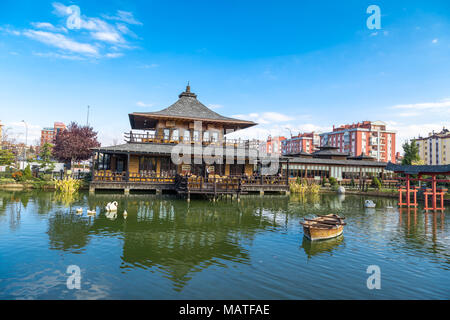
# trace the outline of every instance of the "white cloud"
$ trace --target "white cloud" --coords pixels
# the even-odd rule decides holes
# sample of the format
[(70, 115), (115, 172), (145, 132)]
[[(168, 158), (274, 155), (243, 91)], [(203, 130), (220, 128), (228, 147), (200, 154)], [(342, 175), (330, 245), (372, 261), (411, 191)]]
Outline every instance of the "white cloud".
[(3, 26), (5, 27), (0, 26), (0, 31), (5, 32), (3, 33), (11, 34), (16, 36), (20, 36), (21, 34), (21, 32), (12, 28), (10, 27), (12, 26)]
[(106, 54), (106, 57), (109, 58), (119, 58), (123, 56), (125, 54), (121, 53), (110, 53)]
[(306, 115), (301, 115), (291, 116), (276, 112), (264, 112), (262, 113), (252, 113), (244, 115), (234, 115), (233, 117), (245, 120), (250, 120), (257, 123), (259, 125), (227, 135), (231, 138), (256, 139), (261, 140), (266, 140), (269, 135), (274, 136), (281, 136), (290, 137), (290, 134), (296, 135), (301, 132), (322, 132), (329, 131), (331, 128), (316, 125), (311, 123), (303, 122), (305, 123), (299, 122), (310, 117)]
[(24, 33), (25, 36), (30, 38), (55, 47), (61, 49), (82, 54), (94, 55), (98, 55), (98, 49), (90, 44), (77, 42), (61, 34), (57, 34), (49, 32), (43, 31), (30, 30), (26, 30)]
[(41, 57), (50, 58), (62, 59), (67, 60), (75, 60), (77, 61), (86, 60), (86, 59), (80, 56), (76, 55), (69, 55), (51, 52), (44, 53), (38, 52), (33, 52), (33, 55)]
[(42, 128), (41, 126), (30, 123), (27, 122), (28, 132), (27, 132), (25, 124), (22, 122), (9, 122), (11, 123), (6, 123), (4, 128), (6, 131), (9, 138), (15, 140), (20, 143), (25, 143), (26, 141), (28, 145), (34, 145), (36, 141), (40, 140), (41, 132)]
[(42, 29), (55, 32), (62, 32), (66, 33), (69, 31), (64, 27), (56, 27), (52, 24), (47, 22), (32, 22), (31, 24), (34, 28), (38, 29)]
[(246, 115), (240, 114), (232, 116), (239, 119), (241, 119), (245, 120), (249, 119), (256, 122), (260, 124), (267, 124), (277, 122), (285, 122), (290, 121), (295, 119), (291, 117), (280, 113), (274, 112), (265, 112), (260, 114), (258, 113), (251, 113)]
[(438, 39), (436, 38), (432, 40), (433, 45), (434, 44), (438, 43)]
[(419, 110), (430, 110), (435, 109), (433, 110), (440, 109), (446, 109), (450, 108), (450, 99), (443, 99), (443, 100), (436, 102), (414, 103), (416, 104), (404, 104), (396, 105), (391, 108), (396, 109), (400, 109)]
[(413, 117), (421, 115), (421, 113), (419, 112), (405, 112), (397, 114), (399, 117)]
[(68, 7), (60, 3), (56, 2), (55, 2), (51, 4), (54, 8), (54, 9), (53, 13), (59, 16), (65, 16), (71, 12), (68, 11)]
[(151, 107), (154, 105), (152, 104), (148, 104), (141, 101), (138, 101), (136, 104), (137, 106), (145, 108), (147, 107)]
[(396, 151), (402, 153), (403, 151), (401, 146), (405, 141), (409, 141), (413, 138), (428, 136), (428, 132), (429, 133), (433, 131), (441, 131), (443, 127), (448, 127), (449, 123), (448, 121), (439, 121), (432, 123), (427, 122), (417, 123), (393, 123), (387, 122), (389, 125), (388, 129), (396, 131)]
[[(117, 58), (124, 55), (123, 50), (136, 48), (136, 46), (130, 44), (125, 37), (130, 36), (137, 39), (139, 37), (124, 24), (141, 25), (143, 24), (136, 20), (131, 12), (121, 11), (119, 10), (114, 17), (108, 17), (109, 19), (123, 22), (112, 24), (98, 17), (91, 17), (81, 14), (80, 19), (80, 29), (68, 29), (64, 26), (55, 25), (49, 22), (32, 22), (33, 29), (29, 29), (22, 31), (18, 31), (8, 27), (0, 27), (0, 30), (15, 35), (23, 35), (29, 38), (59, 49), (66, 52), (58, 52), (43, 54), (34, 54), (37, 55), (64, 59), (81, 60), (85, 58)], [(52, 13), (62, 18), (69, 17), (72, 13), (70, 7), (58, 2), (52, 3), (54, 9)], [(84, 57), (72, 56), (73, 52), (79, 55), (84, 55)]]
[(132, 12), (122, 11), (123, 10), (118, 10), (115, 16), (113, 16), (103, 15), (104, 18), (110, 20), (122, 21), (123, 22), (134, 25), (142, 25), (142, 23), (136, 20), (134, 17)]

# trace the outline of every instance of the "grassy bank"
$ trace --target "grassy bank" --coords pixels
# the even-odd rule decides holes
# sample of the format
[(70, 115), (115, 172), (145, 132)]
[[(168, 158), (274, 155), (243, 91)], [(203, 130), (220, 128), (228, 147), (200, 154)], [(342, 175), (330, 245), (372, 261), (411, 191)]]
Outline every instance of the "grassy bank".
[[(16, 181), (15, 179), (5, 178), (0, 178), (0, 189), (9, 190), (25, 190), (29, 189), (46, 190), (55, 190), (55, 181), (48, 181), (37, 179), (33, 180), (21, 181)], [(83, 181), (80, 189), (88, 189), (89, 185), (89, 182)]]

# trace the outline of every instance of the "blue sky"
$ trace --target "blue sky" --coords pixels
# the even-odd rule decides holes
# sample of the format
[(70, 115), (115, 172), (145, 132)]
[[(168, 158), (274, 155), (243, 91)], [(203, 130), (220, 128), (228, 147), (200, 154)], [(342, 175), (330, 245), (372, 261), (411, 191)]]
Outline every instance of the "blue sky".
[[(21, 119), (29, 124), (29, 143), (38, 139), (41, 127), (51, 126), (56, 121), (86, 123), (87, 104), (91, 106), (90, 122), (98, 132), (103, 145), (122, 140), (122, 132), (129, 130), (128, 113), (136, 111), (157, 111), (175, 102), (189, 80), (200, 101), (222, 114), (254, 120), (261, 125), (241, 132), (241, 136), (264, 138), (269, 134), (288, 136), (292, 132), (317, 130), (323, 132), (336, 125), (368, 120), (381, 120), (388, 123), (388, 128), (398, 132), (398, 148), (405, 139), (450, 125), (450, 1), (199, 1), (38, 1), (2, 0), (0, 6), (0, 118), (10, 134), (23, 141), (25, 132)], [(374, 4), (381, 8), (381, 30), (367, 29), (367, 7)], [(72, 5), (79, 6), (81, 14), (80, 29), (68, 29), (68, 8)]]

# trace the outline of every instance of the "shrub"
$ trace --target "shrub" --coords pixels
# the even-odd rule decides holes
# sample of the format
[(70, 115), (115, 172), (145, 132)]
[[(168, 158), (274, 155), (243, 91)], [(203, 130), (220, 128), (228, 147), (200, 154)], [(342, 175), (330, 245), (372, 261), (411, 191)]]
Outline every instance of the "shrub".
[(338, 185), (338, 183), (336, 179), (337, 178), (331, 177), (330, 176), (329, 181), (332, 187), (334, 187), (334, 186)]
[(372, 180), (371, 187), (375, 188), (379, 190), (381, 189), (382, 185), (380, 181), (377, 177), (374, 177)]
[(27, 165), (27, 166), (23, 171), (22, 179), (24, 180), (28, 180), (32, 179), (32, 174), (31, 170), (30, 165)]
[(12, 174), (12, 178), (17, 181), (21, 181), (23, 175), (22, 171), (17, 171), (13, 173)]
[(50, 174), (44, 174), (41, 176), (42, 180), (47, 181), (51, 181), (52, 179), (52, 175)]
[(325, 186), (327, 182), (327, 178), (325, 177), (323, 177), (322, 182), (322, 186)]
[(70, 177), (66, 177), (65, 179), (61, 180), (55, 180), (55, 187), (57, 191), (64, 193), (72, 194), (78, 191), (78, 190), (81, 186), (82, 182), (82, 180), (77, 180)]

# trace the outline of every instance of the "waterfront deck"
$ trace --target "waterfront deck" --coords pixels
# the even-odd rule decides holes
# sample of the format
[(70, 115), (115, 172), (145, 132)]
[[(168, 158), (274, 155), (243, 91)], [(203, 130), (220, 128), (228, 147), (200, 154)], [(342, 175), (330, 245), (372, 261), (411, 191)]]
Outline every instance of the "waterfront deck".
[(128, 177), (125, 173), (117, 173), (105, 171), (96, 171), (90, 186), (90, 191), (94, 192), (97, 190), (123, 190), (125, 194), (129, 194), (133, 190), (146, 190), (161, 193), (169, 191), (188, 196), (192, 194), (209, 195), (215, 196), (222, 195), (236, 195), (252, 193), (257, 193), (264, 194), (265, 192), (278, 193), (289, 193), (289, 187), (286, 177), (276, 176), (219, 176), (217, 175), (208, 177), (190, 176), (188, 177), (179, 175), (171, 177), (158, 177), (153, 175), (137, 173), (130, 173)]

